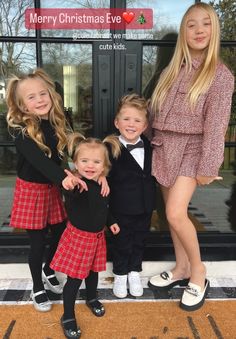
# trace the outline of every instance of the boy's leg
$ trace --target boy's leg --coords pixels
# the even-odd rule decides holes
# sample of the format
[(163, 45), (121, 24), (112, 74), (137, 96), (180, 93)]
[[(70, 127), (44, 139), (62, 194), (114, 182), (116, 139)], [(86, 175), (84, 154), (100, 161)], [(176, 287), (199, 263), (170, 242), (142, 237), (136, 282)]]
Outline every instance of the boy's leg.
[(145, 245), (145, 241), (147, 237), (149, 231), (151, 218), (151, 213), (149, 213), (133, 217), (133, 223), (132, 228), (133, 232), (132, 241), (132, 249), (131, 254), (129, 260), (129, 268), (128, 279), (129, 291), (131, 295), (138, 297), (143, 295), (143, 288), (141, 278), (139, 272), (141, 272), (142, 268), (143, 254)]
[(116, 235), (112, 237), (112, 253), (113, 269), (113, 273), (117, 275), (127, 275), (128, 271), (128, 265), (132, 247), (132, 228), (130, 227), (129, 216), (118, 216), (116, 215), (115, 217), (120, 228), (120, 232)]
[(132, 232), (132, 247), (131, 252), (129, 258), (128, 268), (128, 272), (134, 271), (137, 272), (141, 272), (142, 270), (143, 252), (144, 254), (145, 243), (147, 236), (148, 236), (150, 227), (152, 213), (146, 213), (141, 215), (133, 217)]
[(115, 217), (120, 227), (120, 232), (116, 235), (112, 237), (112, 252), (113, 268), (114, 278), (113, 291), (114, 295), (120, 298), (125, 298), (127, 295), (127, 279), (129, 259), (131, 253), (132, 245), (132, 229), (130, 226), (130, 216), (124, 216), (120, 215), (118, 216), (116, 215)]

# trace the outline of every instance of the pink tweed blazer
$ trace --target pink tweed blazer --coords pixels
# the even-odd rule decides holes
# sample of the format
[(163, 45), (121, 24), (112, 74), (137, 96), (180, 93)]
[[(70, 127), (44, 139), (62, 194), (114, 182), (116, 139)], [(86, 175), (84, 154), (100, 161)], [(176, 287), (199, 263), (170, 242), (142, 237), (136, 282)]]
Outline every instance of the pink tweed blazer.
[[(202, 142), (201, 155), (198, 167), (197, 174), (207, 176), (214, 176), (218, 174), (218, 171), (223, 161), (225, 135), (230, 117), (231, 109), (232, 96), (234, 88), (234, 77), (227, 67), (221, 63), (218, 64), (215, 77), (208, 91), (199, 97), (198, 102), (192, 111), (187, 99), (187, 93), (189, 86), (191, 80), (200, 65), (200, 61), (194, 58), (191, 72), (186, 74), (184, 64), (181, 69), (178, 77), (171, 88), (164, 103), (163, 102), (162, 108), (158, 113), (157, 118), (152, 111), (150, 115), (150, 129), (147, 134), (155, 146), (155, 138), (158, 138), (158, 131), (170, 131), (180, 133), (179, 135), (194, 135), (198, 134), (203, 136)], [(153, 153), (159, 150), (154, 146)], [(174, 144), (173, 146), (173, 152), (176, 152)], [(155, 167), (155, 162), (152, 166)]]

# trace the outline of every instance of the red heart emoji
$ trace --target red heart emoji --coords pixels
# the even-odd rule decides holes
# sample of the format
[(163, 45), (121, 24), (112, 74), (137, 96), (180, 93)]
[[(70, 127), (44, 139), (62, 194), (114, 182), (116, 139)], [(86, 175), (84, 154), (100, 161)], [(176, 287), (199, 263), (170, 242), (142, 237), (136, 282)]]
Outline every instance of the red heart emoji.
[(135, 15), (133, 12), (128, 12), (130, 13), (126, 12), (123, 12), (122, 15), (123, 18), (126, 22), (127, 23), (129, 24), (133, 19)]

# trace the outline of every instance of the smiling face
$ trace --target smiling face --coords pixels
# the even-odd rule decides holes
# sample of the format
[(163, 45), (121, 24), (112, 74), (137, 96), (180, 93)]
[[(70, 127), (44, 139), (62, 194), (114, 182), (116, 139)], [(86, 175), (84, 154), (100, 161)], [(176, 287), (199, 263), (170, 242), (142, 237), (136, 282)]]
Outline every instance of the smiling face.
[(104, 151), (102, 147), (98, 145), (94, 147), (95, 146), (92, 147), (89, 145), (84, 144), (79, 146), (79, 149), (77, 154), (77, 158), (75, 162), (75, 166), (79, 174), (83, 177), (88, 179), (97, 181), (100, 175), (102, 175), (104, 170), (104, 161), (105, 163)]
[(139, 137), (147, 127), (147, 112), (144, 110), (140, 110), (135, 107), (131, 106), (123, 106), (121, 109), (114, 122), (115, 126), (119, 131), (122, 136), (126, 142), (134, 144), (138, 139)]
[(190, 53), (192, 57), (197, 57), (201, 56), (203, 51), (208, 47), (210, 42), (211, 36), (212, 27), (210, 18), (208, 13), (204, 9), (200, 8), (192, 8), (186, 18), (186, 39), (189, 49)]
[(29, 78), (20, 82), (17, 90), (18, 94), (22, 101), (24, 109), (27, 112), (38, 116), (44, 119), (48, 119), (48, 114), (52, 106), (52, 102), (48, 90), (44, 81), (40, 79), (34, 78)]

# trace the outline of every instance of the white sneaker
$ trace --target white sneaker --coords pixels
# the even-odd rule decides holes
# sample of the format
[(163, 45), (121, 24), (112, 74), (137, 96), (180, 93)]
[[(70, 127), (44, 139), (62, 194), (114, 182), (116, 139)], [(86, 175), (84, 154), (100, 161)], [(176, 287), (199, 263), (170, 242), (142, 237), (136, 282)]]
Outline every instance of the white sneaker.
[(134, 296), (138, 297), (143, 295), (143, 288), (142, 283), (141, 281), (139, 272), (131, 271), (128, 275), (129, 291), (132, 296)]
[(127, 295), (127, 275), (115, 275), (114, 273), (114, 278), (113, 291), (114, 295), (119, 298), (125, 298)]

